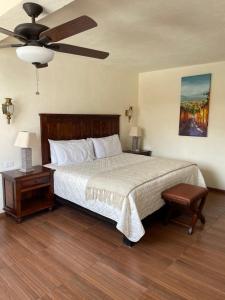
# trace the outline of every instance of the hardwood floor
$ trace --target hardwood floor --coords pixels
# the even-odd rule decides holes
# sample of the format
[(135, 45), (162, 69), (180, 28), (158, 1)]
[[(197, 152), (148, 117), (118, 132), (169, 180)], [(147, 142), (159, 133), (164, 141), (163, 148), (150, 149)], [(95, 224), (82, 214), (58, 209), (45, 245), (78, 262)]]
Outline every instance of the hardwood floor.
[(43, 213), (33, 217), (20, 224), (16, 224), (10, 217), (0, 217), (0, 299), (30, 300), (35, 299), (43, 300), (96, 299), (105, 299), (178, 300), (191, 299), (204, 300), (225, 299), (225, 195), (214, 192), (210, 192), (204, 213), (207, 221), (204, 231), (199, 221), (195, 233), (191, 236), (186, 235), (186, 229), (172, 223), (165, 227), (157, 220), (151, 227), (146, 229), (146, 235), (135, 247), (129, 248), (121, 243), (121, 234), (111, 225), (68, 207), (61, 207), (51, 212)]

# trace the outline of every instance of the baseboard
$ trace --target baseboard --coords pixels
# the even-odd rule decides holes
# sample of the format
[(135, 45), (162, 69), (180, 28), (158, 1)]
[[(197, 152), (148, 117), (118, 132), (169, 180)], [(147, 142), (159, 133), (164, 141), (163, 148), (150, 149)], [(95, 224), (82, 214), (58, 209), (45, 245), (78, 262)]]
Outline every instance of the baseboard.
[(219, 193), (225, 194), (225, 190), (211, 187), (208, 187), (208, 190), (211, 191)]

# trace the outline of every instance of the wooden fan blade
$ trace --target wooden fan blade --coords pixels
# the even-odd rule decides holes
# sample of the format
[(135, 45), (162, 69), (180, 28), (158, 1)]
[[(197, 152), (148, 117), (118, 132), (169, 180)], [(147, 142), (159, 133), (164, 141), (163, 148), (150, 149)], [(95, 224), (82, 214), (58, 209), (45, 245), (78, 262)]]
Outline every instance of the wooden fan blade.
[(77, 46), (70, 45), (68, 44), (57, 43), (55, 44), (51, 44), (46, 46), (46, 47), (55, 51), (71, 54), (90, 57), (94, 58), (103, 59), (107, 58), (109, 55), (109, 53), (87, 48), (85, 48)]
[(0, 49), (7, 48), (15, 48), (25, 46), (22, 44), (9, 44), (7, 45), (0, 45)]
[(0, 33), (2, 33), (6, 35), (14, 37), (24, 42), (28, 42), (27, 41), (26, 37), (25, 37), (21, 35), (19, 35), (11, 31), (4, 28), (0, 27)]
[[(74, 35), (82, 32), (88, 30), (97, 26), (97, 24), (94, 20), (87, 16), (82, 16), (80, 17), (75, 19), (55, 27), (51, 29), (41, 32), (40, 37), (40, 41), (48, 42), (56, 42)], [(47, 41), (46, 40), (47, 37)]]

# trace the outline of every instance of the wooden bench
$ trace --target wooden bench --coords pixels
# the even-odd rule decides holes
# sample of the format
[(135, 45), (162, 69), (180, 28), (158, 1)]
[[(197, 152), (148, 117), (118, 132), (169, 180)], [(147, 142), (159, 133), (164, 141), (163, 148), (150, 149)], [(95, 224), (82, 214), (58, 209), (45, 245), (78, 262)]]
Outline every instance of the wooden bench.
[(162, 193), (162, 197), (166, 203), (168, 209), (165, 221), (165, 224), (167, 224), (171, 217), (174, 207), (180, 206), (185, 207), (191, 212), (192, 218), (191, 223), (189, 224), (179, 222), (183, 225), (188, 226), (188, 234), (192, 234), (195, 226), (198, 219), (200, 220), (202, 224), (205, 224), (205, 218), (202, 213), (203, 208), (205, 203), (208, 192), (207, 188), (205, 188), (193, 185), (181, 183), (166, 190)]

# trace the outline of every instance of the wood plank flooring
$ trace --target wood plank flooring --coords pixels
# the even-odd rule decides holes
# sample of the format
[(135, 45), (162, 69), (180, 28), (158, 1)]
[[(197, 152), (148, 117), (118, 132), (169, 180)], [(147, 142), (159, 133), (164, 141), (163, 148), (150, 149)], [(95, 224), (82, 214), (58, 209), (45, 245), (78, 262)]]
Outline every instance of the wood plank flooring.
[(17, 224), (9, 217), (0, 217), (0, 300), (30, 300), (35, 299), (39, 300), (104, 299), (177, 300), (191, 299), (202, 300), (225, 299), (225, 195), (214, 192), (210, 192), (204, 213), (207, 221), (204, 230), (199, 223), (193, 236), (186, 235), (186, 229), (172, 223), (164, 227), (159, 221), (155, 221), (150, 228), (146, 228), (146, 235), (135, 247), (129, 248), (122, 244), (121, 235), (113, 226), (72, 208), (61, 207), (53, 211), (40, 214), (28, 219), (21, 224)]

